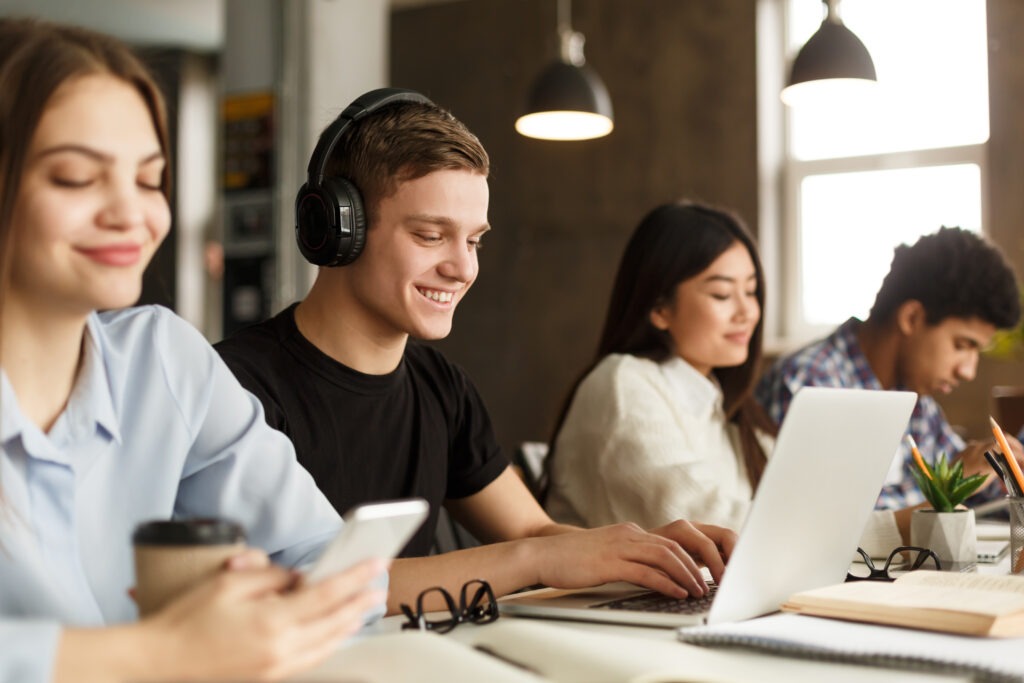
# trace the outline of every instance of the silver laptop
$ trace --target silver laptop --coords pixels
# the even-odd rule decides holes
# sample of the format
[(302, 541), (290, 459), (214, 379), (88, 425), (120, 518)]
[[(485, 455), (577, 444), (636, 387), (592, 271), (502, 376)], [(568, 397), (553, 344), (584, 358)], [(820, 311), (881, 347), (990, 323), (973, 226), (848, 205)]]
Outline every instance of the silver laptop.
[(507, 596), (500, 601), (501, 612), (514, 615), (670, 627), (738, 621), (775, 611), (791, 594), (843, 581), (859, 540), (900, 443), (917, 398), (913, 392), (804, 387), (794, 397), (721, 583), (710, 599), (678, 601), (624, 582), (577, 590), (542, 589)]

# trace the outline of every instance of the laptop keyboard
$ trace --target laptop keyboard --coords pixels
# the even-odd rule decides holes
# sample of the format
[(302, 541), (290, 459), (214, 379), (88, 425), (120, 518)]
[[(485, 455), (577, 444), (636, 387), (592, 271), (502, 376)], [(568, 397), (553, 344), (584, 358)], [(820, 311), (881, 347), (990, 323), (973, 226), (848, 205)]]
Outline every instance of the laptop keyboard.
[(704, 596), (697, 598), (678, 599), (655, 592), (650, 592), (597, 604), (590, 605), (591, 608), (677, 614), (698, 614), (708, 611), (718, 588), (717, 584), (709, 583), (709, 592)]

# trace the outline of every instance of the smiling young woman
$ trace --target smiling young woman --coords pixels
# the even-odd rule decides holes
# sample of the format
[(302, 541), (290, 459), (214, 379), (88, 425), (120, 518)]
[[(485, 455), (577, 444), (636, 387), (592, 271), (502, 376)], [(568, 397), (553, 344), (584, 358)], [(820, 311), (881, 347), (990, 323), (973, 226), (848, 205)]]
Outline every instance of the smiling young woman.
[(742, 521), (763, 470), (775, 428), (751, 396), (760, 362), (764, 297), (763, 275), (754, 242), (738, 218), (726, 211), (690, 202), (678, 202), (654, 208), (639, 224), (627, 244), (615, 281), (596, 358), (573, 388), (560, 419), (547, 463), (549, 484), (546, 505), (554, 518), (569, 523), (595, 525), (630, 519), (652, 527), (679, 516), (736, 529)]
[[(265, 425), (261, 411), (198, 332), (168, 310), (157, 307), (124, 308), (138, 300), (144, 268), (169, 230), (167, 133), (161, 96), (144, 68), (124, 45), (103, 35), (71, 27), (6, 18), (0, 24), (0, 472), (0, 681), (68, 681), (277, 679), (313, 666), (360, 626), (367, 612), (382, 605), (384, 592), (376, 588), (384, 565), (370, 562), (313, 585), (297, 585), (293, 567), (311, 560), (337, 532), (341, 520), (296, 461), (291, 443)], [(224, 571), (139, 622), (133, 601), (132, 530), (143, 521), (190, 516), (231, 518), (242, 524), (253, 547), (228, 560)]]

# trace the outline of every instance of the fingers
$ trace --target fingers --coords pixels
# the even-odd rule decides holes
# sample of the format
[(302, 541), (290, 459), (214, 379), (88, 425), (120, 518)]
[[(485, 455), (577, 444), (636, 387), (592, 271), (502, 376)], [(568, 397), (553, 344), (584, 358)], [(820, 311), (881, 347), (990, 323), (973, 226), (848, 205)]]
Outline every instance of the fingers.
[[(370, 585), (387, 565), (382, 561), (370, 561), (312, 585), (297, 585), (297, 573), (274, 565), (266, 566), (259, 554), (243, 553), (237, 562), (245, 567), (220, 572), (143, 621), (172, 661), (186, 671), (216, 672), (209, 679), (256, 680), (277, 679), (301, 671), (329, 656), (340, 643), (360, 628), (366, 614), (385, 599), (385, 592)], [(189, 652), (192, 656), (182, 659), (181, 652)]]
[(633, 563), (626, 563), (620, 571), (622, 580), (675, 598), (684, 599), (691, 595), (699, 596), (704, 594), (695, 589), (691, 591), (684, 588), (674, 579), (648, 565)]
[(298, 626), (292, 633), (288, 657), (282, 657), (278, 665), (271, 673), (271, 678), (281, 678), (309, 670), (332, 655), (343, 642), (359, 631), (363, 624), (365, 615), (377, 605), (382, 604), (386, 598), (386, 592), (381, 589), (368, 589), (353, 596), (343, 606)]
[(736, 534), (730, 530), (717, 526), (691, 523), (685, 520), (679, 520), (653, 530), (651, 532), (676, 542), (687, 552), (700, 558), (708, 568), (715, 581), (720, 581), (725, 569), (725, 560), (731, 553), (736, 543)]
[[(722, 551), (726, 559), (730, 558), (735, 548), (738, 541), (738, 534), (732, 529), (710, 525), (698, 525), (698, 527), (714, 541)], [(708, 529), (712, 530), (709, 533)]]
[(267, 554), (263, 550), (256, 548), (246, 548), (245, 550), (236, 555), (229, 558), (225, 563), (225, 568), (231, 570), (260, 569), (265, 568), (270, 565), (270, 560)]
[(199, 586), (194, 592), (200, 594), (200, 599), (204, 600), (211, 599), (223, 601), (236, 601), (258, 597), (270, 593), (281, 593), (295, 583), (296, 575), (293, 571), (272, 564), (265, 567), (256, 569), (242, 569), (222, 572)]
[(201, 601), (210, 600), (233, 601), (256, 597), (268, 593), (276, 593), (284, 591), (295, 583), (296, 575), (294, 571), (272, 564), (266, 554), (261, 550), (249, 548), (224, 562), (225, 571), (219, 573), (209, 580), (202, 583), (186, 595), (196, 594)]
[(366, 615), (386, 600), (386, 590), (373, 588), (365, 588), (354, 594), (351, 594), (341, 606), (304, 625), (305, 635), (313, 642), (319, 642), (335, 647), (358, 631), (363, 626)]
[(627, 543), (619, 543), (624, 559), (639, 565), (629, 569), (629, 575), (624, 579), (676, 597), (684, 597), (688, 594), (698, 596), (705, 595), (708, 589), (699, 567), (692, 557), (675, 541), (656, 534), (647, 532), (634, 525), (619, 525), (624, 531)]
[(700, 553), (701, 557), (704, 561), (716, 582), (720, 582), (725, 569), (725, 563), (731, 556), (738, 539), (737, 534), (730, 529), (713, 525), (695, 524), (696, 529), (706, 537), (714, 546), (711, 556)]
[(309, 669), (329, 657), (341, 643), (353, 635), (362, 627), (366, 615), (386, 600), (386, 590), (371, 587), (371, 582), (385, 570), (387, 564), (380, 560), (369, 560), (314, 584), (302, 584), (282, 597), (276, 607), (281, 610), (280, 617), (289, 623), (288, 633), (287, 656), (280, 658), (272, 674), (273, 678), (283, 677)]
[[(350, 602), (360, 598), (372, 588), (371, 583), (385, 571), (388, 563), (379, 559), (373, 559), (356, 564), (351, 568), (313, 584), (303, 584), (287, 596), (288, 609), (291, 616), (301, 621), (307, 621), (321, 618), (345, 607)], [(364, 613), (376, 605), (371, 601)]]

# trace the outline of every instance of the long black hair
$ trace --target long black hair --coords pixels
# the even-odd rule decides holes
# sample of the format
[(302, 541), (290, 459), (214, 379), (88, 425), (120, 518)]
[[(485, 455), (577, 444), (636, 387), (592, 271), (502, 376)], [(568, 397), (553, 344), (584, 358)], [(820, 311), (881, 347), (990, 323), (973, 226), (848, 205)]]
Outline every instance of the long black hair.
[[(672, 302), (677, 285), (702, 273), (721, 255), (739, 241), (746, 248), (755, 267), (757, 302), (764, 312), (764, 277), (756, 245), (739, 217), (728, 211), (688, 201), (679, 201), (657, 207), (643, 218), (628, 242), (619, 265), (595, 358), (577, 378), (563, 404), (551, 439), (545, 469), (548, 474), (555, 454), (555, 443), (580, 383), (604, 357), (610, 354), (629, 354), (660, 362), (676, 353), (669, 333), (651, 324), (650, 315), (654, 309)], [(738, 366), (713, 368), (713, 373), (723, 391), (723, 407), (728, 421), (736, 425), (740, 438), (741, 451), (751, 485), (755, 489), (765, 468), (766, 457), (756, 437), (756, 429), (774, 435), (777, 429), (753, 396), (754, 385), (759, 375), (762, 355), (763, 314), (750, 337), (746, 361)]]

